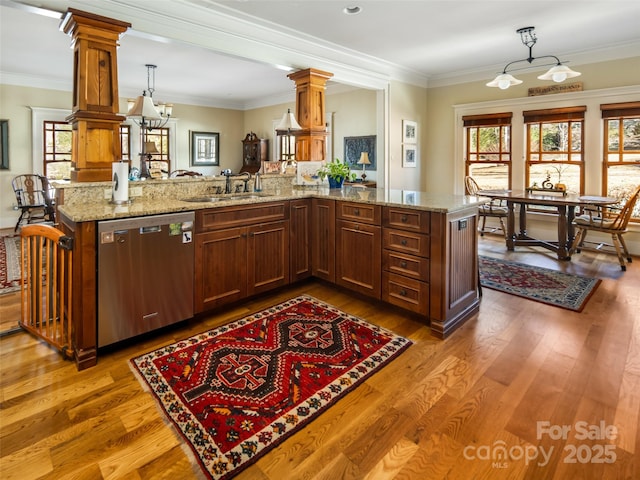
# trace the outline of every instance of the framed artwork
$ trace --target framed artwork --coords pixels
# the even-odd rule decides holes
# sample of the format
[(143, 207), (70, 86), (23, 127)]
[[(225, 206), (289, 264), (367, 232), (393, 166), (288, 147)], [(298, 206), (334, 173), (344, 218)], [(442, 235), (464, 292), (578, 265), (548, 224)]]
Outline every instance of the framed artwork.
[(298, 185), (321, 185), (328, 182), (325, 178), (324, 182), (318, 177), (318, 172), (324, 163), (323, 161), (305, 161), (297, 163), (297, 176), (296, 180)]
[(9, 120), (0, 120), (0, 169), (9, 169), (9, 162), (8, 139), (8, 128)]
[(408, 168), (415, 168), (417, 165), (417, 147), (414, 145), (403, 145), (403, 167)]
[(345, 137), (344, 140), (344, 161), (351, 166), (352, 169), (363, 169), (357, 163), (360, 158), (362, 152), (367, 152), (369, 157), (370, 165), (365, 166), (367, 171), (376, 171), (376, 135), (371, 135), (369, 136)]
[(403, 120), (402, 125), (403, 123), (403, 143), (412, 144), (417, 144), (417, 122), (408, 120)]
[(276, 173), (277, 174), (282, 173), (282, 161), (261, 161), (261, 167), (262, 173), (267, 174), (272, 174)]
[(191, 131), (191, 153), (190, 166), (217, 166), (220, 164), (219, 159), (219, 133), (207, 132), (201, 132)]

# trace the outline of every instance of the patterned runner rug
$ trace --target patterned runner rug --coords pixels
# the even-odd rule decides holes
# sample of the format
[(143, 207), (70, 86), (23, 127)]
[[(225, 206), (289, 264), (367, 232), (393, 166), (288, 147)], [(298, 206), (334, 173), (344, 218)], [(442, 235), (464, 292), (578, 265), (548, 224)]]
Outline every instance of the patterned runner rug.
[(20, 289), (20, 235), (0, 236), (0, 294), (8, 293), (16, 291)]
[(145, 388), (151, 392), (162, 410), (187, 444), (205, 475), (214, 479), (231, 478), (319, 415), (335, 402), (397, 356), (411, 344), (409, 340), (343, 312), (310, 296), (303, 295), (240, 320), (132, 359), (132, 368)]
[(584, 277), (535, 266), (527, 265), (483, 256), (479, 256), (481, 286), (563, 308), (580, 312), (599, 284), (599, 279)]

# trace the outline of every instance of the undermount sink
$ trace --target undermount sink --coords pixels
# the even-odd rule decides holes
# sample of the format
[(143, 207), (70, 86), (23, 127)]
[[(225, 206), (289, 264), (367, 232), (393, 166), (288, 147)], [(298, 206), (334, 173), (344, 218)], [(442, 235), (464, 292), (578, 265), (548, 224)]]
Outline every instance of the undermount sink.
[(261, 194), (238, 194), (236, 195), (226, 196), (194, 197), (182, 199), (182, 201), (188, 202), (199, 203), (208, 203), (224, 201), (232, 201), (254, 199), (267, 197), (269, 195)]

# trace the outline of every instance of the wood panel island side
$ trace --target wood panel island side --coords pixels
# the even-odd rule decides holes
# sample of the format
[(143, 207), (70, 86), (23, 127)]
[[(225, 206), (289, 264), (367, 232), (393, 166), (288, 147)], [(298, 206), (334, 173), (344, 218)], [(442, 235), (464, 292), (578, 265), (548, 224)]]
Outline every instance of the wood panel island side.
[(313, 276), (335, 284), (361, 295), (402, 308), (430, 326), (433, 336), (444, 339), (479, 310), (477, 227), (477, 209), (486, 199), (468, 196), (438, 195), (416, 192), (345, 187), (336, 191), (327, 188), (295, 189), (278, 179), (270, 187), (268, 178), (261, 195), (224, 197), (214, 202), (189, 202), (184, 200), (210, 191), (211, 181), (200, 179), (163, 180), (145, 182), (142, 195), (126, 206), (114, 205), (102, 199), (110, 183), (59, 186), (59, 228), (75, 239), (73, 271), (74, 298), (73, 305), (75, 359), (79, 370), (95, 365), (98, 357), (97, 331), (98, 313), (98, 222), (111, 219), (141, 217), (181, 211), (196, 211), (193, 234), (195, 271), (194, 294), (194, 311), (196, 315)]

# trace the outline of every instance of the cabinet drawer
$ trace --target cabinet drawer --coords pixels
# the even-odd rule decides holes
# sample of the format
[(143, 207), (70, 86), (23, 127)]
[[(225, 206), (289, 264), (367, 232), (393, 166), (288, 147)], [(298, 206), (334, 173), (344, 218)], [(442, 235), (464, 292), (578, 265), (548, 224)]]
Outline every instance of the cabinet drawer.
[(381, 207), (377, 205), (337, 201), (336, 217), (342, 219), (378, 225), (380, 225), (381, 219)]
[(287, 201), (283, 202), (276, 202), (215, 208), (196, 211), (196, 232), (199, 233), (225, 228), (241, 226), (289, 219), (289, 206)]
[(385, 207), (383, 210), (383, 225), (389, 227), (428, 234), (430, 231), (430, 212), (426, 211), (406, 209), (390, 207)]
[(429, 257), (429, 250), (430, 240), (429, 236), (417, 233), (384, 228), (383, 231), (383, 242), (384, 248), (424, 257)]
[(383, 250), (383, 269), (389, 272), (410, 277), (419, 280), (428, 282), (429, 278), (429, 260), (425, 258), (414, 256), (388, 250)]
[(417, 313), (423, 315), (427, 315), (429, 310), (429, 284), (427, 283), (386, 272), (383, 273), (382, 300), (400, 307)]

